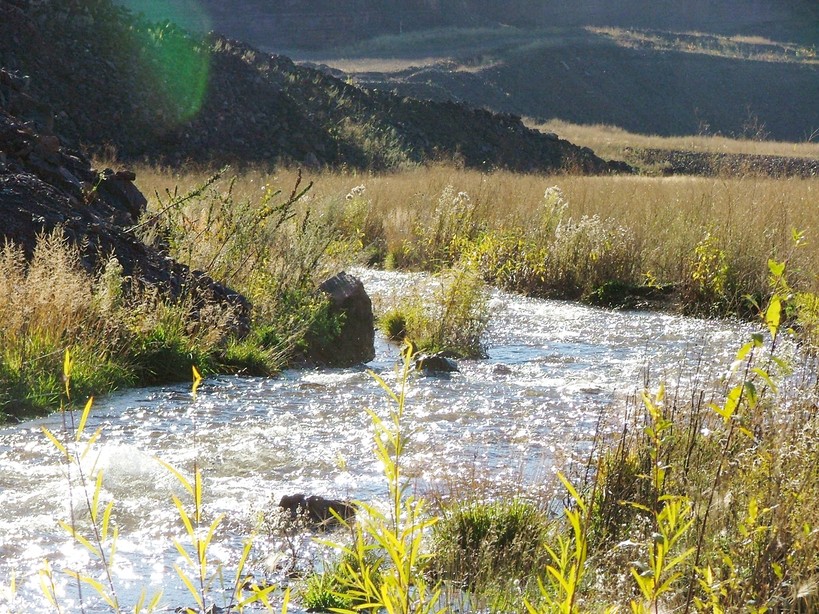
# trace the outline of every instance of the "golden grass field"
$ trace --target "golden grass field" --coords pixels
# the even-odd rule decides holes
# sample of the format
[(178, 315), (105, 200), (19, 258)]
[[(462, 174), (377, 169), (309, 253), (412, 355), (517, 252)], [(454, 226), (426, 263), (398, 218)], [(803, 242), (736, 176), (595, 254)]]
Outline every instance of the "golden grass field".
[(724, 136), (692, 135), (669, 137), (631, 133), (621, 128), (610, 125), (581, 125), (559, 120), (553, 120), (543, 123), (527, 120), (529, 126), (545, 132), (552, 132), (573, 143), (591, 148), (600, 156), (606, 159), (624, 159), (624, 149), (629, 148), (650, 148), (698, 152), (713, 154), (746, 154), (753, 155), (819, 158), (819, 135), (813, 135), (813, 139), (797, 143), (746, 139), (737, 139)]
[[(792, 257), (791, 270), (794, 282), (814, 291), (819, 287), (815, 272), (819, 270), (819, 179), (777, 179), (757, 177), (690, 177), (527, 175), (499, 171), (488, 174), (447, 166), (417, 167), (389, 174), (321, 172), (305, 173), (303, 179), (315, 182), (303, 203), (319, 211), (329, 208), (344, 209), (345, 197), (355, 186), (363, 185), (369, 223), (380, 226), (386, 252), (398, 252), (406, 242), (413, 241), (418, 228), (436, 216), (440, 198), (447, 188), (468, 194), (476, 221), (484, 228), (502, 230), (526, 227), (539, 218), (545, 189), (558, 185), (569, 204), (564, 216), (579, 220), (584, 216), (610, 219), (634, 234), (639, 269), (661, 281), (679, 282), (687, 259), (706, 235), (715, 236), (742, 280), (755, 288), (765, 287), (768, 258)], [(257, 199), (267, 186), (277, 186), (287, 193), (295, 181), (296, 170), (279, 169), (271, 173), (261, 170), (241, 171), (234, 189), (234, 198)], [(178, 186), (181, 192), (205, 180), (206, 172), (180, 176), (149, 168), (137, 170), (137, 185), (148, 194)], [(793, 230), (804, 233), (804, 246), (795, 250), (792, 243)], [(721, 140), (702, 139), (703, 147), (721, 147)], [(729, 142), (734, 148), (742, 143)]]

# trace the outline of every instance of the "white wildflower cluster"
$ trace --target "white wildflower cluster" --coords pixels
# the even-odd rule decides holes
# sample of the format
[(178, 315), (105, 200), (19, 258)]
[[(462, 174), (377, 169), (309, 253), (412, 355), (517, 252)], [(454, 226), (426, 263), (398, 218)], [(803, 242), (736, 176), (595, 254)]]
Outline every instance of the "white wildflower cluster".
[(555, 185), (546, 189), (544, 193), (544, 208), (548, 215), (559, 217), (564, 213), (567, 208), (569, 203), (560, 187)]
[(550, 187), (545, 190), (544, 195), (542, 221), (542, 227), (547, 233), (553, 231), (560, 223), (569, 203), (560, 187), (555, 185)]
[(468, 193), (464, 191), (460, 191), (452, 200), (452, 204), (455, 206), (463, 206), (469, 203), (471, 199)]
[(361, 184), (352, 188), (345, 198), (347, 201), (362, 197), (366, 190), (365, 185)]

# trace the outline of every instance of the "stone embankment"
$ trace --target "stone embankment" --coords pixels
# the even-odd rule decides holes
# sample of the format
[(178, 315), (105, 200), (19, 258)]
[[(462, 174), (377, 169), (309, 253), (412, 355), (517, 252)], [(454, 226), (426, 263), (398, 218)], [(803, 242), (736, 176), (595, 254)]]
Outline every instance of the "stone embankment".
[(819, 176), (819, 160), (810, 158), (747, 154), (712, 153), (647, 148), (628, 151), (628, 158), (635, 164), (656, 169), (659, 173), (667, 175), (732, 176), (742, 176), (749, 175), (781, 178), (786, 177), (811, 178)]

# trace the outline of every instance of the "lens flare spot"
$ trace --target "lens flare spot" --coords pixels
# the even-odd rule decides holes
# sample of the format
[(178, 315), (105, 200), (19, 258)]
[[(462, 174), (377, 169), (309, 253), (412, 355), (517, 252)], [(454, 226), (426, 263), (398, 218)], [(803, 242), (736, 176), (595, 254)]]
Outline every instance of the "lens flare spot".
[(124, 4), (138, 16), (137, 23), (133, 30), (139, 52), (146, 87), (157, 94), (160, 116), (167, 124), (177, 124), (187, 121), (197, 114), (202, 107), (207, 90), (210, 70), (210, 50), (202, 36), (210, 30), (210, 18), (195, 0), (132, 0)]

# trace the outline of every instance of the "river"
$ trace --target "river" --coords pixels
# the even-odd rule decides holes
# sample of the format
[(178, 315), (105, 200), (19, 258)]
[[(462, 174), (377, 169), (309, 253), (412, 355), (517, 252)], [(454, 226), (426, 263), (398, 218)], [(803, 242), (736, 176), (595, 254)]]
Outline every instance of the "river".
[[(164, 590), (162, 605), (169, 610), (192, 602), (172, 567), (182, 561), (171, 540), (187, 539), (170, 495), (187, 496), (178, 479), (157, 461), (159, 457), (189, 477), (196, 457), (203, 470), (206, 520), (225, 515), (208, 554), (224, 564), (226, 579), (232, 575), (243, 541), (253, 530), (260, 512), (275, 506), (282, 494), (304, 493), (377, 502), (385, 497), (385, 484), (373, 452), (371, 421), (365, 407), (384, 417), (389, 410), (387, 398), (367, 370), (372, 370), (395, 386), (399, 350), (378, 337), (376, 360), (361, 368), (287, 371), (275, 378), (207, 377), (193, 401), (187, 384), (119, 392), (96, 401), (85, 432), (103, 431), (82, 465), (87, 475), (103, 470), (102, 501), (115, 501), (113, 516), (120, 533), (113, 577), (121, 603), (131, 609), (141, 589)], [(529, 299), (494, 291), (490, 303), (492, 314), (486, 337), (488, 359), (460, 361), (460, 371), (448, 377), (412, 377), (404, 426), (414, 436), (405, 462), (420, 491), (443, 490), (460, 479), (530, 486), (586, 455), (603, 416), (609, 426), (626, 410), (626, 400), (649, 382), (684, 386), (694, 372), (701, 378), (714, 377), (726, 369), (750, 330), (747, 324), (689, 318), (646, 311), (609, 311), (567, 302)], [(43, 598), (39, 573), (48, 559), (64, 612), (80, 611), (76, 588), (61, 569), (94, 569), (87, 551), (56, 523), (71, 518), (72, 497), (76, 516), (81, 517), (86, 495), (77, 482), (69, 495), (65, 464), (40, 427), (61, 431), (60, 413), (0, 430), (0, 611), (54, 611)], [(397, 273), (357, 271), (375, 302), (383, 304), (424, 279)], [(263, 530), (251, 561), (259, 570), (287, 544)], [(87, 612), (107, 611), (87, 586), (82, 593)], [(16, 604), (12, 609), (8, 596), (11, 577), (16, 578)], [(308, 548), (309, 536), (298, 536), (300, 546)]]

